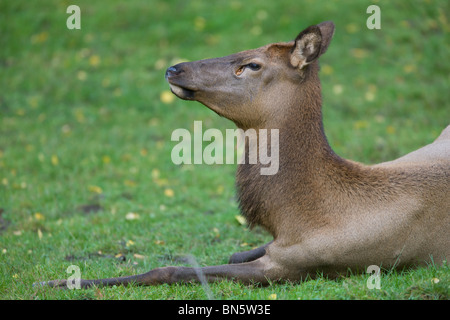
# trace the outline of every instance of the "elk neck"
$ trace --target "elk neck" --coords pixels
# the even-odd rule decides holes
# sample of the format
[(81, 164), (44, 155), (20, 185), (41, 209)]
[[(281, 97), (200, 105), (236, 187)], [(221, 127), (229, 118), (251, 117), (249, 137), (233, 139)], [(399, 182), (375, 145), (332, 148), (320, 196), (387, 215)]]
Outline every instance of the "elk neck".
[[(273, 116), (265, 122), (264, 127), (268, 129), (279, 129), (279, 171), (273, 175), (260, 175), (260, 164), (242, 164), (238, 166), (236, 183), (241, 212), (247, 219), (250, 226), (261, 225), (276, 237), (278, 231), (273, 227), (281, 224), (276, 221), (281, 219), (280, 214), (284, 215), (288, 212), (296, 214), (300, 207), (305, 211), (318, 212), (317, 203), (322, 201), (320, 194), (324, 192), (323, 187), (331, 177), (340, 180), (337, 176), (333, 177), (336, 171), (343, 169), (350, 175), (358, 168), (352, 163), (339, 157), (334, 152), (327, 141), (323, 127), (321, 105), (321, 87), (318, 75), (318, 65), (316, 61), (310, 67), (309, 74), (304, 81), (280, 95), (285, 97), (279, 101), (284, 105), (276, 105), (273, 109), (281, 113)], [(246, 158), (248, 155), (248, 148), (245, 148)], [(271, 150), (270, 144), (267, 150)], [(267, 139), (269, 144), (271, 140)]]

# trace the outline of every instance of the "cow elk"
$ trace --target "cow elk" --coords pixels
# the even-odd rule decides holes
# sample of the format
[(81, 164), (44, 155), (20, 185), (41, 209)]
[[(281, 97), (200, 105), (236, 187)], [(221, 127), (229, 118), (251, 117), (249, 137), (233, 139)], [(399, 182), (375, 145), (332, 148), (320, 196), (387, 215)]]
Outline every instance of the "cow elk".
[[(257, 282), (263, 284), (279, 280), (300, 281), (319, 273), (331, 277), (346, 274), (348, 270), (363, 271), (369, 264), (387, 268), (441, 263), (450, 257), (450, 125), (434, 142), (396, 160), (374, 165), (367, 165), (344, 159), (334, 153), (327, 141), (324, 131), (321, 112), (322, 102), (318, 58), (327, 51), (335, 29), (333, 22), (325, 22), (305, 28), (292, 42), (270, 44), (257, 49), (240, 52), (224, 57), (177, 64), (167, 69), (165, 76), (173, 93), (181, 99), (198, 101), (220, 115), (231, 120), (241, 129), (279, 129), (279, 171), (273, 175), (260, 175), (261, 164), (240, 164), (237, 169), (236, 182), (240, 209), (250, 226), (260, 225), (273, 236), (273, 241), (256, 249), (231, 255), (229, 264), (199, 268), (172, 266), (154, 269), (146, 273), (125, 277), (95, 280), (81, 280), (81, 286), (126, 284), (147, 285), (182, 282), (199, 281), (200, 274), (208, 281), (227, 279), (250, 283)], [(40, 283), (52, 286), (66, 287), (66, 279)]]

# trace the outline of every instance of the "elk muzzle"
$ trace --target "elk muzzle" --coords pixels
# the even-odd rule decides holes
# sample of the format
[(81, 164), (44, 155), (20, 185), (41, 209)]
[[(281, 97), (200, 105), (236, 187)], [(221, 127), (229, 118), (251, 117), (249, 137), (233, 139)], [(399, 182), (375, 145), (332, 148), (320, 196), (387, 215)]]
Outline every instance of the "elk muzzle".
[(171, 91), (178, 97), (185, 100), (195, 100), (194, 96), (197, 89), (190, 84), (188, 80), (191, 77), (188, 70), (187, 63), (181, 63), (174, 66), (169, 67), (166, 71), (165, 76), (166, 81), (169, 83)]

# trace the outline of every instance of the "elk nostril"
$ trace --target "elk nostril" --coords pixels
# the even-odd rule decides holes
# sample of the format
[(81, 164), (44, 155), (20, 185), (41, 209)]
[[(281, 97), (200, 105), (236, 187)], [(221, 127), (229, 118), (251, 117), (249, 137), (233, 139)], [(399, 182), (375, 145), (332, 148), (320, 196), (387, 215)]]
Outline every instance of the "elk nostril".
[(173, 73), (177, 72), (177, 68), (173, 66), (170, 67), (166, 70), (169, 72), (175, 72)]
[(175, 75), (179, 73), (179, 71), (176, 67), (172, 66), (170, 67), (166, 70), (165, 77), (166, 79), (171, 76)]

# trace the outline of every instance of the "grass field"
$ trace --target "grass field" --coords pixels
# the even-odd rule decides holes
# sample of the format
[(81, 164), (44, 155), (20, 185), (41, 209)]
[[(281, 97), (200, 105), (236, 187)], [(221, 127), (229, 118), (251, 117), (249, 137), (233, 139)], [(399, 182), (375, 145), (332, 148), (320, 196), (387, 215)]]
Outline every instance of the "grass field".
[[(165, 69), (178, 61), (222, 56), (274, 42), (290, 41), (307, 26), (327, 20), (335, 21), (336, 33), (329, 50), (321, 59), (325, 131), (334, 150), (343, 157), (366, 163), (374, 163), (393, 159), (433, 141), (450, 122), (450, 30), (450, 1), (246, 1), (242, 0), (212, 1), (0, 1), (0, 299), (208, 299), (205, 288), (197, 284), (145, 287), (92, 288), (87, 290), (56, 290), (32, 287), (32, 282), (70, 277), (66, 270), (71, 264), (79, 267), (83, 278), (113, 277), (144, 272), (152, 268), (169, 265), (186, 265), (186, 255), (192, 255), (200, 266), (226, 263), (233, 252), (248, 250), (271, 240), (262, 229), (249, 230), (235, 218), (239, 213), (235, 199), (234, 180), (235, 165), (173, 165), (170, 152), (175, 144), (169, 137), (176, 128), (192, 129), (194, 120), (203, 120), (203, 128), (234, 129), (234, 125), (198, 103), (182, 101), (169, 94), (164, 77)], [(449, 299), (450, 267), (431, 265), (427, 268), (400, 271), (382, 270), (380, 290), (367, 288), (368, 273), (331, 280), (322, 277), (299, 284), (274, 284), (263, 288), (224, 281), (209, 285), (214, 299)], [(375, 3), (381, 7), (381, 30), (368, 30), (366, 7)], [(68, 30), (66, 9), (71, 3), (81, 7), (81, 30)]]

